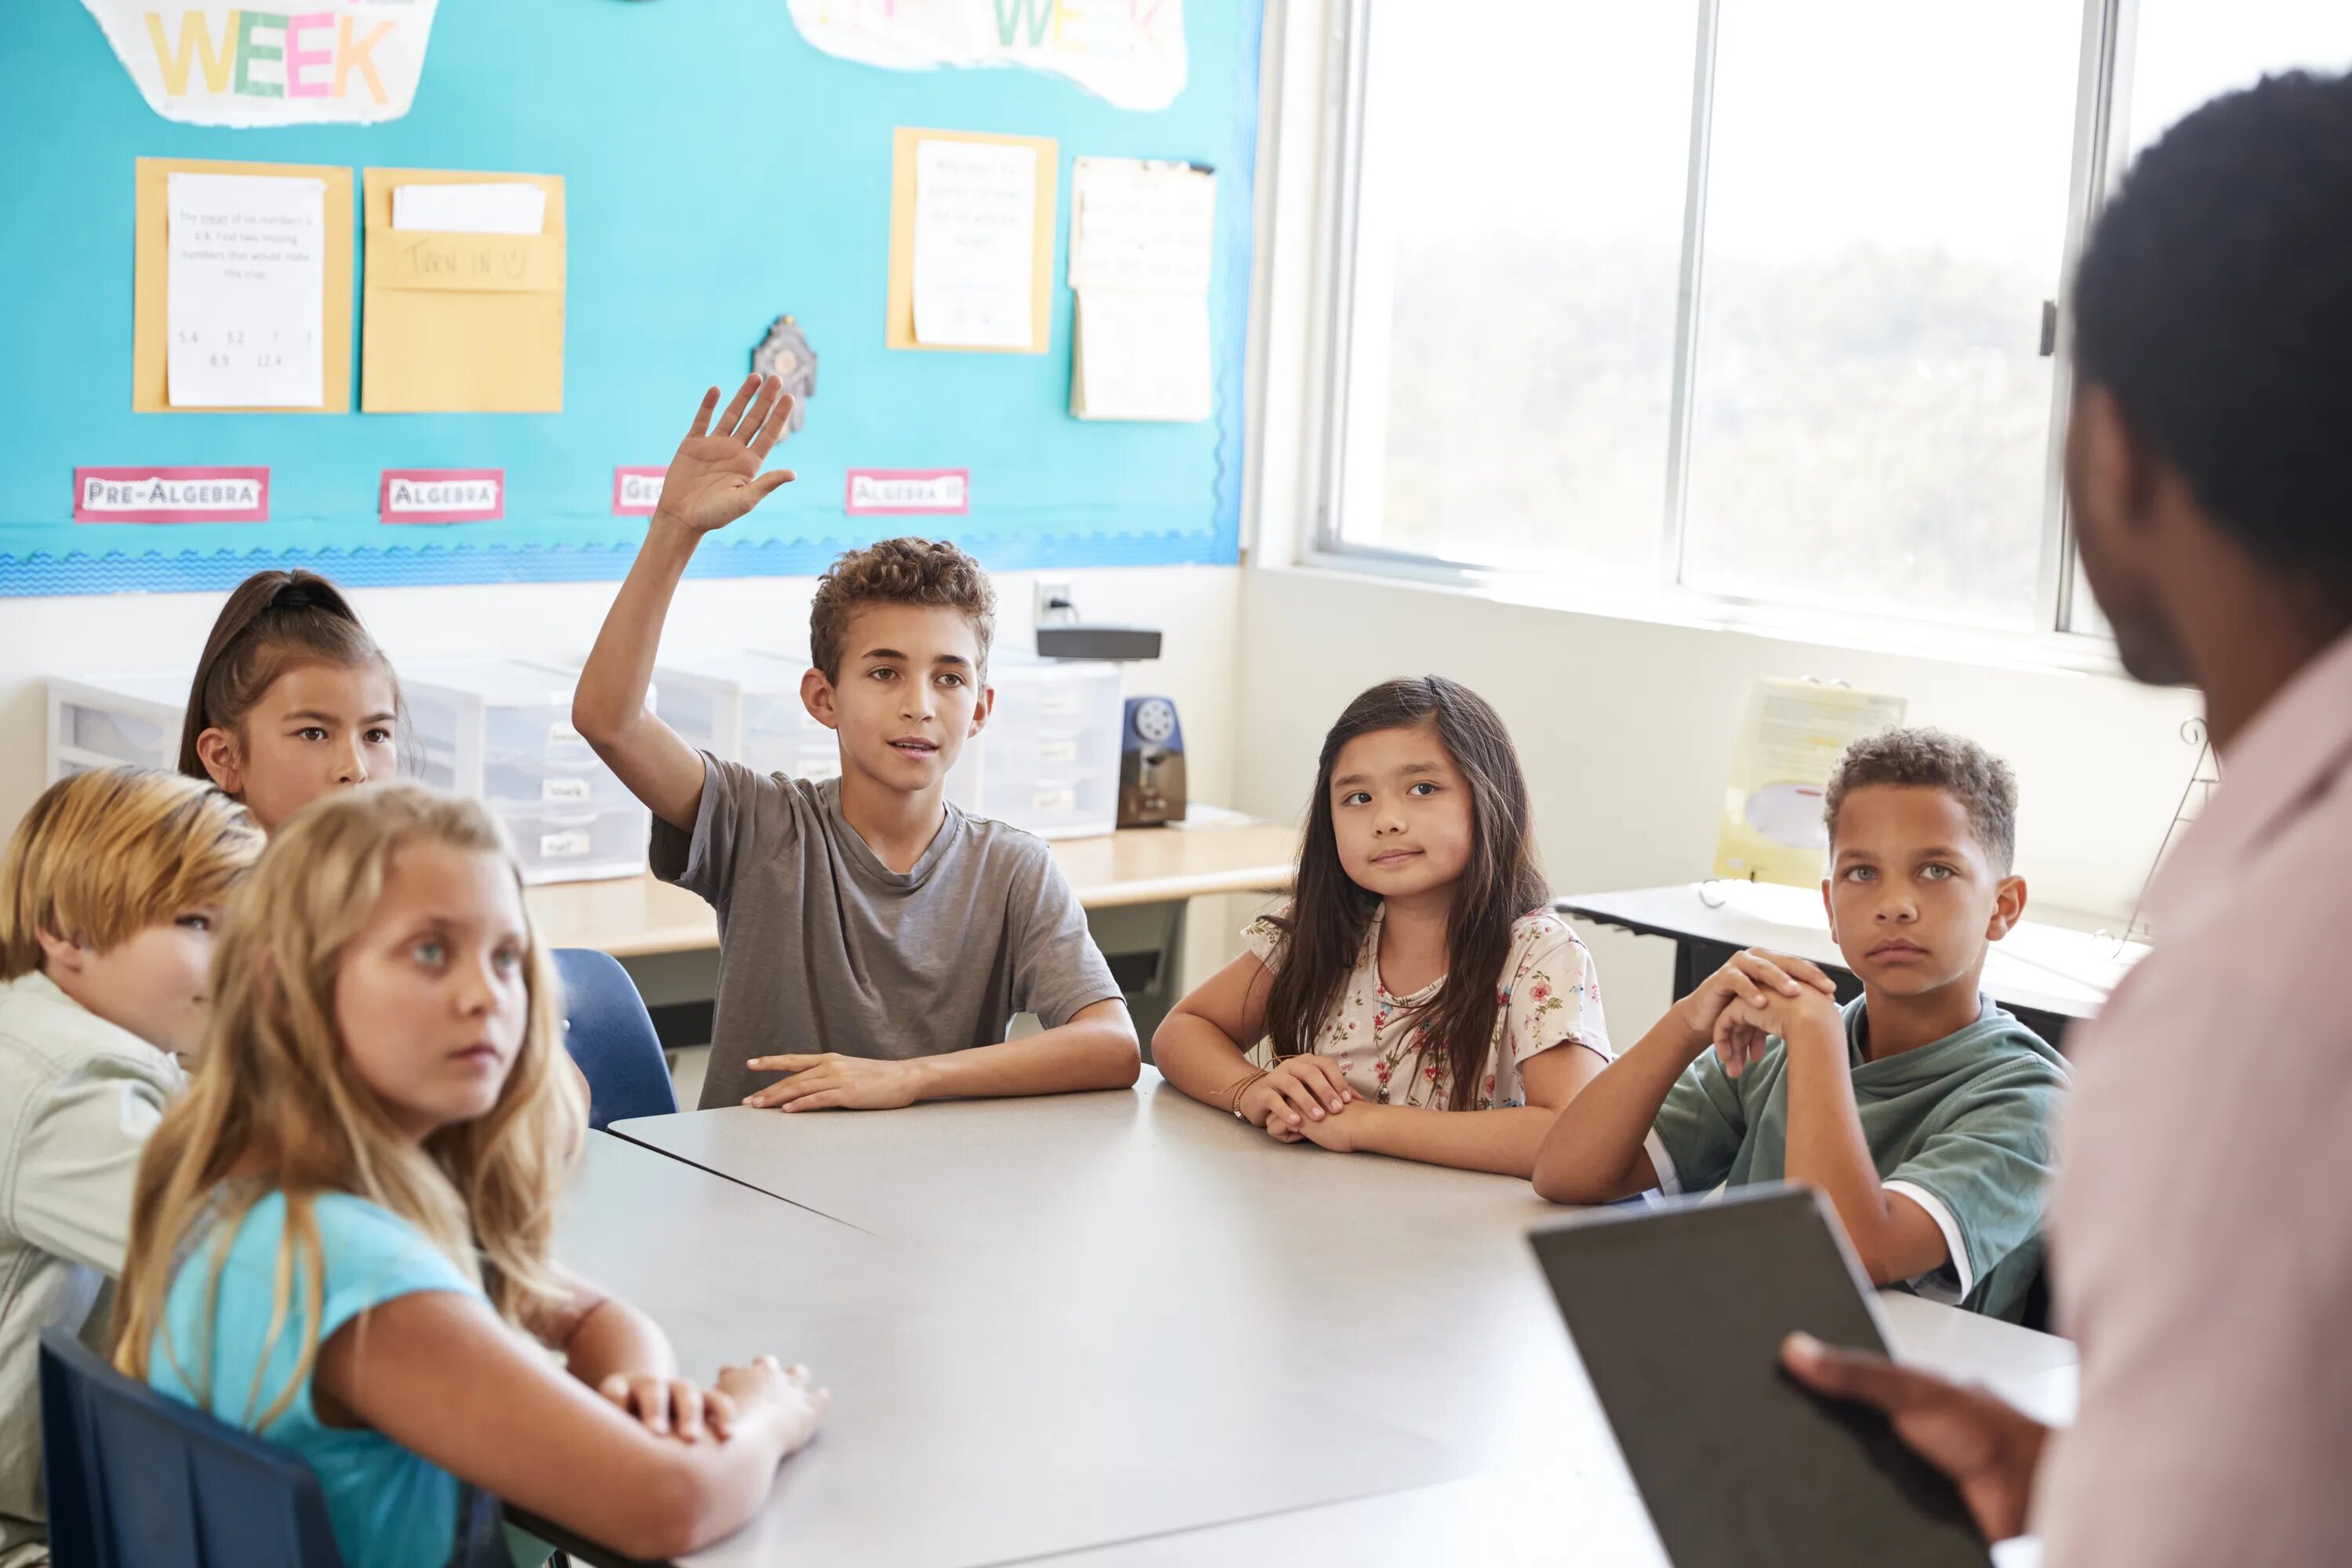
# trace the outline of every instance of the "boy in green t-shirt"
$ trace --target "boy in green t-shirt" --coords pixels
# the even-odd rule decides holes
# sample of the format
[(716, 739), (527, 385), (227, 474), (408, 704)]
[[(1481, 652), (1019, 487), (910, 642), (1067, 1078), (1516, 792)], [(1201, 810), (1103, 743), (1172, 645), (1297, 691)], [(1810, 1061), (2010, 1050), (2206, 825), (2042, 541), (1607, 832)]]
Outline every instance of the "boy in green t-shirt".
[(1987, 950), (2021, 918), (2027, 889), (2012, 873), (2016, 787), (2010, 769), (1972, 742), (1930, 730), (1896, 730), (1857, 742), (1843, 756), (1826, 794), (1832, 872), (1822, 888), (1832, 935), (1865, 994), (1841, 1010), (1827, 974), (1801, 958), (1744, 951), (1680, 1003), (1563, 1109), (1540, 1151), (1532, 1180), (1540, 1195), (1559, 1203), (1607, 1203), (1657, 1186), (1668, 1194), (1786, 1178), (1825, 1192), (1873, 1280), (2014, 1320), (2041, 1263), (2040, 1228), (2053, 1162), (2051, 1129), (2068, 1071), (2060, 1055), (1979, 991)]

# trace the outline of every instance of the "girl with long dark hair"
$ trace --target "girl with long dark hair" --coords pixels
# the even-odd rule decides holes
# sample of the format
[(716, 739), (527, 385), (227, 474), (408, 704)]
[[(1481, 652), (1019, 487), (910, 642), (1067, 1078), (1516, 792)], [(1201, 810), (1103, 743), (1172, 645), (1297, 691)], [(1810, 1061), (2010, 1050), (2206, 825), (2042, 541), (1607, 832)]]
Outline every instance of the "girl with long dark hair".
[[(1458, 683), (1435, 676), (1383, 682), (1353, 700), (1324, 740), (1291, 904), (1247, 928), (1248, 951), (1185, 997), (1153, 1038), (1154, 1064), (1179, 1089), (1265, 1130), (1272, 1138), (1526, 1177), (1556, 1112), (1608, 1062), (1610, 1053), (1591, 958), (1564, 921), (1552, 913), (1533, 845), (1527, 785), (1507, 731), (1490, 705)], [(1263, 1039), (1270, 1066), (1255, 1066), (1248, 1054)]]

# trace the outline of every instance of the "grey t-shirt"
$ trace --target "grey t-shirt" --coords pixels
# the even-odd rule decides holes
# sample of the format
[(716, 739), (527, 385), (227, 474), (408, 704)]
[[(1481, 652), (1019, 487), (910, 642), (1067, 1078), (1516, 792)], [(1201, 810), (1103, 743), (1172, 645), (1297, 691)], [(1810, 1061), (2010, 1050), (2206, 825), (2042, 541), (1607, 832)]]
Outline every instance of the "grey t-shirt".
[(751, 1072), (743, 1064), (751, 1056), (823, 1052), (900, 1060), (1002, 1042), (1013, 1014), (1034, 1013), (1045, 1027), (1058, 1027), (1087, 1005), (1122, 994), (1087, 928), (1083, 910), (1043, 839), (996, 821), (969, 816), (950, 804), (940, 830), (909, 873), (892, 872), (841, 815), (838, 779), (814, 783), (763, 773), (706, 755), (703, 790), (691, 836), (656, 818), (649, 850), (654, 874), (704, 897), (716, 908), (721, 942), (711, 1056), (699, 1106), (730, 1106), (782, 1075)]

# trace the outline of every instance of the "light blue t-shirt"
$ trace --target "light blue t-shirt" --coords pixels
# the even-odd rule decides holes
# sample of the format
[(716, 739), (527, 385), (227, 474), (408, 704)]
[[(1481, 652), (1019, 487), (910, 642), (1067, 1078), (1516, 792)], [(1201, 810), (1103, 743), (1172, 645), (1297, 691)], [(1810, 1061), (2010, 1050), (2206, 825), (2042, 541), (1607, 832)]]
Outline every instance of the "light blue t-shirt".
[[(274, 1279), (287, 1224), (284, 1195), (271, 1191), (242, 1217), (206, 1312), (217, 1235), (208, 1230), (187, 1246), (167, 1297), (163, 1325), (150, 1351), (150, 1385), (249, 1432), (286, 1389), (310, 1331), (306, 1320), (307, 1267), (296, 1248), (289, 1315), (257, 1385), (256, 1374), (275, 1308)], [(319, 1477), (345, 1568), (440, 1568), (453, 1561), (461, 1509), (461, 1487), (454, 1477), (375, 1431), (326, 1426), (318, 1420), (307, 1375), (284, 1411), (259, 1435), (297, 1453)], [(446, 1290), (486, 1298), (420, 1231), (382, 1207), (349, 1194), (328, 1192), (313, 1202), (325, 1272), (320, 1343), (361, 1312), (415, 1292)], [(210, 1399), (199, 1398), (187, 1376), (206, 1384)], [(209, 1366), (196, 1364), (210, 1345)]]

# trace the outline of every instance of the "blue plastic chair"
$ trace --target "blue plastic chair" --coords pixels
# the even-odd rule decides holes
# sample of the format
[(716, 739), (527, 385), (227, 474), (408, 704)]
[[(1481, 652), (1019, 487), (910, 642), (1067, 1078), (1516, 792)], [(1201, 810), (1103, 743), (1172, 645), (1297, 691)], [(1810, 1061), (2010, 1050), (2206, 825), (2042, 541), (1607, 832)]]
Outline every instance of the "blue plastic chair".
[(310, 1468), (290, 1453), (127, 1378), (104, 1363), (64, 1328), (53, 1325), (42, 1331), (39, 1362), (40, 1415), (51, 1555), (58, 1568), (342, 1568), (323, 1494)]
[(614, 1120), (675, 1113), (678, 1108), (667, 1064), (647, 1009), (628, 973), (614, 957), (598, 950), (564, 948), (552, 951), (566, 993), (566, 1046), (588, 1080), (592, 1096), (590, 1124), (600, 1131)]

